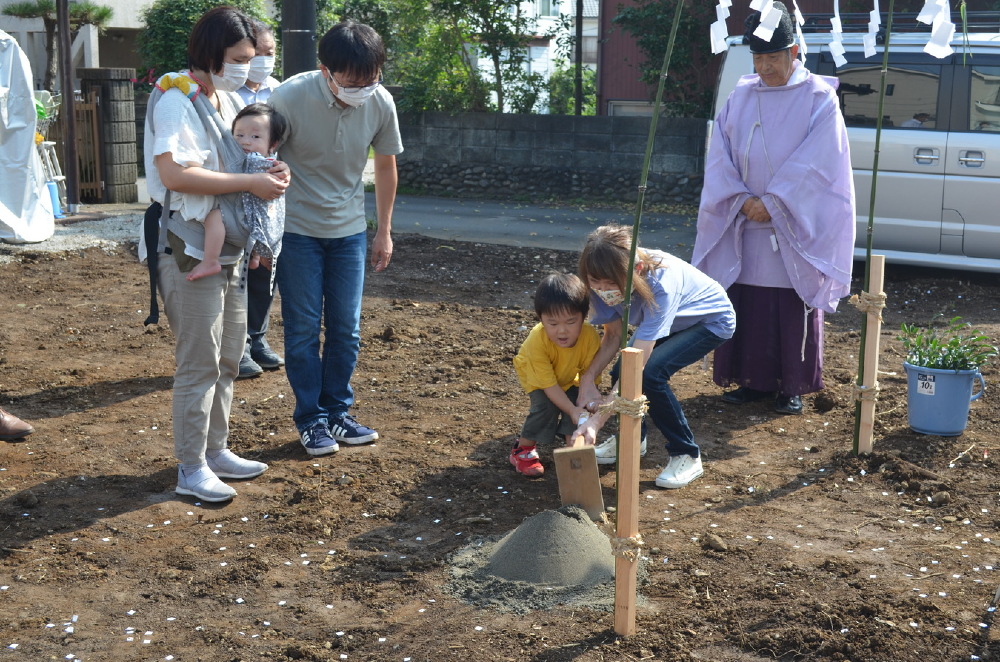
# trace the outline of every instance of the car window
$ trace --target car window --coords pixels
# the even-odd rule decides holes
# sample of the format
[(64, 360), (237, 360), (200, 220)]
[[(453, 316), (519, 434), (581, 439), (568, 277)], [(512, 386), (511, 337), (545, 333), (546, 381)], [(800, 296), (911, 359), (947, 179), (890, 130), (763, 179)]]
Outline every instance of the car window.
[(972, 66), (970, 74), (969, 122), (967, 128), (972, 131), (985, 131), (1000, 132), (1000, 66)]
[[(888, 69), (885, 83), (886, 87), (883, 105), (883, 128), (889, 129), (893, 128), (933, 130), (937, 128), (937, 106), (942, 66), (935, 64), (891, 64)], [(838, 91), (843, 115), (847, 126), (875, 127), (878, 114), (879, 88), (882, 83), (881, 63), (849, 63), (837, 71), (840, 84)]]

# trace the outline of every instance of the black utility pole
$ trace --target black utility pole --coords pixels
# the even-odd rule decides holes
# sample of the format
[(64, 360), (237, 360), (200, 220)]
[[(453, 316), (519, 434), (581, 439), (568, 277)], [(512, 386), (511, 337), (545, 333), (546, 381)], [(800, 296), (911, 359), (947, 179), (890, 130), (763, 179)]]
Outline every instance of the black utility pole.
[(282, 73), (285, 79), (298, 73), (317, 69), (316, 8), (315, 0), (285, 0), (282, 12)]
[(58, 57), (60, 65), (60, 86), (62, 94), (61, 112), (63, 113), (64, 139), (64, 156), (63, 173), (65, 177), (68, 214), (78, 213), (80, 200), (79, 191), (75, 115), (74, 76), (72, 62), (68, 6), (68, 0), (57, 0), (57, 19)]
[(576, 13), (575, 36), (576, 47), (575, 56), (574, 89), (575, 105), (575, 115), (579, 116), (582, 115), (582, 99), (583, 93), (582, 88), (583, 34), (584, 4), (583, 0), (576, 0)]

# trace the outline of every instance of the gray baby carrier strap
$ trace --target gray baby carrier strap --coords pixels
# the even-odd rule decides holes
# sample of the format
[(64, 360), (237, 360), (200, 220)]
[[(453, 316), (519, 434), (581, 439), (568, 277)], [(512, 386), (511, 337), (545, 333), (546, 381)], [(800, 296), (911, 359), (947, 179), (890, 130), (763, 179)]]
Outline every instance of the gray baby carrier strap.
[[(186, 243), (204, 250), (204, 226), (202, 222), (185, 220), (170, 211), (171, 191), (167, 188), (163, 204), (154, 201), (144, 214), (143, 235), (147, 251), (147, 262), (150, 286), (150, 315), (144, 320), (145, 325), (159, 323), (159, 310), (157, 298), (158, 262), (159, 253), (170, 252), (167, 242), (167, 231), (172, 232)], [(221, 161), (221, 172), (242, 173), (245, 154), (230, 132), (225, 128), (222, 118), (203, 94), (198, 94), (192, 101), (207, 133), (214, 138)], [(220, 257), (235, 257), (243, 252), (249, 239), (249, 235), (239, 192), (214, 196), (222, 214), (226, 235)], [(147, 105), (148, 130), (155, 135), (154, 116), (155, 104), (163, 94), (162, 90), (154, 88)], [(220, 96), (220, 103), (230, 103), (225, 96)]]
[[(193, 101), (196, 110), (208, 135), (214, 138), (220, 158), (220, 171), (230, 173), (242, 173), (245, 154), (230, 132), (226, 129), (220, 114), (213, 108), (208, 100), (203, 94), (198, 94)], [(247, 242), (249, 234), (241, 202), (241, 193), (216, 194), (215, 199), (221, 211), (226, 233), (226, 238), (221, 253), (222, 257), (234, 257), (242, 252)], [(204, 248), (204, 227), (203, 220), (186, 220), (175, 214), (169, 216), (165, 224), (161, 224), (158, 249), (161, 253), (166, 244), (166, 231), (171, 231), (185, 242), (200, 249)]]

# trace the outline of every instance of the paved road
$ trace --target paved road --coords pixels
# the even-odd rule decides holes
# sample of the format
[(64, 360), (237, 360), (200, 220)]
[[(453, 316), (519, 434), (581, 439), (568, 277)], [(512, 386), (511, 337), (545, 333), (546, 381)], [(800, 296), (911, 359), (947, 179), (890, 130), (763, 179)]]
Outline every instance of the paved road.
[[(609, 223), (633, 224), (634, 210), (624, 209), (617, 211), (586, 209), (579, 205), (553, 206), (533, 205), (517, 202), (484, 201), (411, 195), (397, 195), (393, 218), (394, 233), (416, 233), (444, 240), (571, 250), (579, 250), (587, 234), (597, 226)], [(45, 242), (9, 248), (15, 250), (65, 250), (64, 242), (74, 242), (72, 246), (92, 245), (96, 242), (135, 239), (146, 203), (113, 205), (82, 205), (80, 213), (56, 223), (56, 236)], [(686, 260), (690, 259), (695, 233), (695, 219), (684, 215), (644, 212), (640, 229), (640, 245), (668, 251)], [(367, 193), (366, 207), (369, 218), (375, 218), (374, 193)], [(144, 179), (139, 179), (140, 200), (148, 200)]]
[[(614, 223), (633, 225), (634, 211), (615, 211), (582, 209), (578, 206), (540, 206), (514, 202), (496, 202), (408, 195), (398, 195), (393, 215), (393, 233), (416, 233), (440, 239), (530, 247), (578, 250), (587, 234), (599, 225)], [(677, 214), (655, 214), (644, 212), (640, 228), (640, 245), (665, 250), (685, 259), (690, 259), (695, 233), (695, 219)], [(369, 218), (375, 215), (374, 194), (368, 193), (366, 201)]]

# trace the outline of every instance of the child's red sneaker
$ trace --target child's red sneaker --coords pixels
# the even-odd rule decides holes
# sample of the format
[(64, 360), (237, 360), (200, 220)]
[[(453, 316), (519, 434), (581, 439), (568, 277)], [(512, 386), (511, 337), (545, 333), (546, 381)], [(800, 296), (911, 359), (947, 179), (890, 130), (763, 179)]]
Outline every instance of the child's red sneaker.
[(510, 461), (519, 473), (529, 477), (537, 477), (542, 476), (544, 472), (544, 468), (538, 459), (539, 457), (535, 446), (515, 446), (512, 450), (510, 456)]

